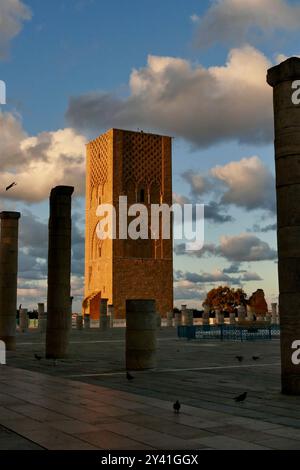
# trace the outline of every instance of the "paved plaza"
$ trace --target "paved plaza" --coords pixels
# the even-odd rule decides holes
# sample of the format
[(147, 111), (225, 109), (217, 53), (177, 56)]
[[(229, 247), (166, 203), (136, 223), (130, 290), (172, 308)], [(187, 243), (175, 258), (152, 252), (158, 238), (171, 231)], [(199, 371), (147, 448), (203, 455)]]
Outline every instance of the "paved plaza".
[[(72, 332), (69, 359), (57, 362), (34, 358), (44, 356), (44, 339), (38, 331), (18, 335), (18, 352), (8, 353), (7, 366), (1, 366), (0, 384), (0, 449), (124, 449), (128, 450), (155, 449), (300, 449), (300, 403), (298, 398), (280, 395), (279, 340), (246, 343), (207, 341), (190, 341), (177, 339), (175, 329), (164, 328), (159, 331), (158, 350), (158, 368), (152, 371), (133, 373), (134, 380), (129, 383), (124, 372), (124, 339), (125, 329), (116, 328), (105, 333), (95, 329)], [(247, 390), (248, 396), (244, 403), (235, 403), (234, 397)], [(178, 399), (183, 406), (179, 415), (174, 414), (172, 404)], [(235, 355), (241, 355), (245, 358), (241, 363), (236, 360)], [(256, 361), (252, 360), (253, 355), (261, 357)]]

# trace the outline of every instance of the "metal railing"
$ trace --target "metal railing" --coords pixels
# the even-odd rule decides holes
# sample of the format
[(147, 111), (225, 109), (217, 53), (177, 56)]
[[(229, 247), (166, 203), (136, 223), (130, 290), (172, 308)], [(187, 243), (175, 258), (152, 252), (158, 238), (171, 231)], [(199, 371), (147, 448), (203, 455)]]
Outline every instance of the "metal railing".
[(278, 325), (262, 326), (257, 327), (253, 326), (249, 326), (217, 325), (202, 325), (204, 326), (197, 325), (193, 326), (178, 326), (177, 333), (179, 338), (186, 338), (189, 340), (210, 340), (208, 339), (218, 340), (241, 341), (270, 340), (275, 339), (280, 337), (280, 328)]

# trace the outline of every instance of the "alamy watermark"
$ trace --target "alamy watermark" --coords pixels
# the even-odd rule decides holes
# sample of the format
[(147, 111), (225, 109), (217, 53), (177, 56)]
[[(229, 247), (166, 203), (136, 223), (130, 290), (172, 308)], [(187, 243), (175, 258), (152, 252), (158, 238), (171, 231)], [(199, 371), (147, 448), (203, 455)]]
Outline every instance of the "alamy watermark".
[(204, 244), (204, 204), (174, 204), (170, 206), (167, 204), (151, 204), (147, 205), (139, 203), (128, 206), (127, 196), (119, 196), (118, 210), (111, 204), (102, 204), (98, 206), (96, 214), (100, 219), (97, 225), (96, 231), (98, 238), (102, 240), (109, 239), (119, 239), (124, 240), (128, 239), (136, 240), (140, 239), (145, 240), (149, 239), (156, 240), (165, 239), (186, 240), (186, 251), (197, 251), (202, 249)]
[(0, 105), (6, 105), (6, 85), (4, 81), (2, 80), (0, 80)]

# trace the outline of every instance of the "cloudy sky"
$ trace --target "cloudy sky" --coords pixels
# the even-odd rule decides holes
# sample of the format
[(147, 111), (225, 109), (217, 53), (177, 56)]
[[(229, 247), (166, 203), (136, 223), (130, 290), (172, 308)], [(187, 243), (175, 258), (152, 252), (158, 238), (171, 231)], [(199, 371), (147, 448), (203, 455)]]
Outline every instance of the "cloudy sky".
[[(272, 93), (265, 80), (267, 69), (290, 56), (299, 54), (300, 0), (135, 0), (110, 0), (0, 0), (0, 78), (7, 83), (7, 106), (0, 106), (0, 210), (21, 210), (20, 240), (19, 302), (30, 307), (46, 298), (46, 272), (48, 197), (50, 188), (59, 184), (75, 185), (73, 247), (72, 286), (76, 310), (80, 310), (83, 288), (85, 142), (111, 127), (154, 131), (174, 136), (173, 163), (174, 200), (205, 203), (205, 246), (200, 252), (186, 253), (182, 243), (176, 241), (174, 267), (176, 304), (187, 303), (191, 306), (199, 307), (207, 291), (214, 286), (226, 283), (235, 287), (242, 286), (249, 294), (258, 288), (265, 290), (268, 301), (276, 301), (278, 295), (273, 147)], [(19, 184), (9, 194), (3, 189), (14, 180)]]

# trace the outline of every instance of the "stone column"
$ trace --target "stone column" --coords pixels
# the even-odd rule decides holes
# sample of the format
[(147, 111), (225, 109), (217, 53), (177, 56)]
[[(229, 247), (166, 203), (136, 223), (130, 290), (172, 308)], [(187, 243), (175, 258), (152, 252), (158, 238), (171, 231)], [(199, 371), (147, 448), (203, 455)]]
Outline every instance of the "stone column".
[(72, 295), (70, 298), (70, 313), (69, 320), (70, 324), (69, 325), (69, 329), (72, 330), (73, 326), (73, 301), (74, 297)]
[(193, 324), (193, 313), (191, 309), (187, 309), (187, 307), (186, 305), (182, 305), (181, 313), (182, 315), (182, 325), (188, 326), (192, 326)]
[(113, 328), (114, 324), (114, 306), (112, 305), (108, 305), (108, 310), (107, 308), (108, 315), (108, 319), (109, 327), (112, 328)]
[(251, 322), (253, 322), (254, 318), (254, 314), (253, 307), (249, 305), (247, 305), (247, 320)]
[(38, 306), (38, 325), (40, 333), (44, 333), (46, 332), (47, 324), (47, 320), (45, 312), (45, 308), (44, 303), (39, 303)]
[(173, 312), (167, 312), (167, 327), (172, 327), (173, 325)]
[(181, 308), (181, 317), (182, 325), (185, 326), (187, 325), (187, 320), (188, 322), (187, 318), (188, 316), (187, 305), (182, 305)]
[(277, 303), (272, 303), (271, 306), (272, 312), (272, 316), (271, 323), (275, 325), (276, 323), (277, 325)]
[(174, 320), (174, 327), (177, 327), (182, 325), (182, 316), (181, 312), (179, 313), (175, 313)]
[(237, 307), (238, 315), (238, 322), (244, 322), (246, 318), (246, 310), (244, 306), (245, 305), (240, 305)]
[(296, 341), (300, 341), (300, 291), (299, 287), (300, 271), (300, 141), (300, 105), (293, 102), (295, 91), (293, 84), (295, 80), (300, 80), (300, 58), (293, 57), (268, 70), (267, 81), (273, 89), (275, 136), (276, 187), (277, 191), (277, 228), (278, 250), (279, 298), (281, 318), (281, 355), (282, 377), (282, 392), (286, 394), (300, 395), (300, 364), (294, 363), (293, 356)]
[(222, 310), (217, 309), (215, 310), (215, 314), (216, 324), (219, 325), (223, 325), (224, 323), (224, 314), (220, 311)]
[(71, 309), (70, 294), (71, 258), (71, 197), (75, 188), (67, 186), (59, 186), (51, 190), (50, 201), (49, 236), (48, 257), (48, 277), (47, 312), (46, 353), (46, 358), (50, 358), (57, 359), (66, 357), (69, 341)]
[(107, 299), (106, 299), (101, 299), (100, 302), (100, 312), (99, 327), (102, 331), (106, 331), (108, 327), (107, 307), (108, 301)]
[(278, 307), (276, 319), (276, 324), (279, 325), (280, 325), (281, 321), (280, 323), (280, 310)]
[(86, 330), (90, 329), (90, 315), (86, 315), (85, 313), (84, 318), (84, 329), (88, 329)]
[(156, 328), (157, 318), (155, 302), (154, 300), (127, 300), (126, 305), (126, 319), (127, 323), (126, 330), (126, 366), (127, 370), (143, 370), (153, 368), (156, 366)]
[(19, 314), (19, 328), (20, 332), (24, 333), (28, 331), (29, 324), (28, 311), (27, 309), (20, 309)]
[(82, 315), (78, 315), (77, 313), (76, 320), (76, 329), (80, 331), (83, 329), (83, 319)]
[(266, 322), (271, 324), (271, 315), (268, 311), (268, 314), (267, 312), (265, 316), (264, 319)]
[(193, 326), (194, 322), (193, 311), (192, 309), (188, 309), (187, 312), (188, 313), (187, 322), (188, 326)]
[(159, 312), (156, 313), (157, 317), (157, 328), (160, 329), (162, 325), (162, 321), (161, 316)]
[(236, 323), (235, 313), (233, 312), (231, 313), (229, 313), (229, 321), (230, 325), (235, 325)]
[(16, 345), (15, 337), (16, 333), (17, 291), (18, 250), (18, 229), (20, 213), (16, 212), (0, 212), (1, 225), (0, 244), (0, 340), (5, 342), (7, 351), (15, 351)]
[(210, 309), (208, 305), (204, 304), (203, 305), (204, 310), (202, 318), (202, 324), (205, 325), (209, 325), (210, 323)]

